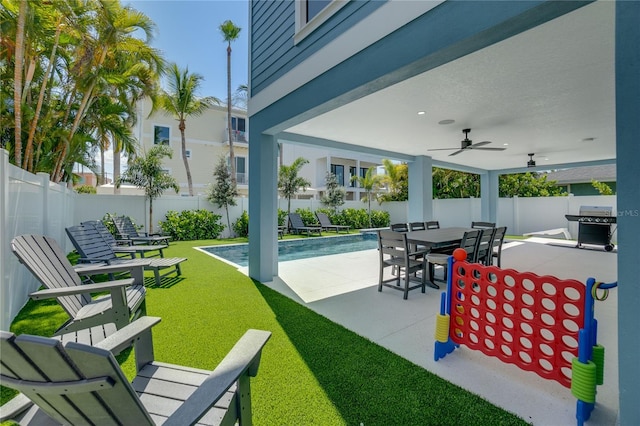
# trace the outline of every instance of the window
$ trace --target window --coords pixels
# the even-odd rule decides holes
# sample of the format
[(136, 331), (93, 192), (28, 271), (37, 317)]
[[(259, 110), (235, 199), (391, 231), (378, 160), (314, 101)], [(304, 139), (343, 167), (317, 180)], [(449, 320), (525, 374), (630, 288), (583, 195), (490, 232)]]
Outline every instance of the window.
[(232, 124), (232, 136), (234, 142), (247, 142), (246, 135), (246, 119), (239, 117), (235, 117), (231, 116)]
[[(244, 185), (248, 183), (248, 177), (246, 165), (247, 161), (246, 162), (246, 157), (236, 156), (235, 155), (236, 171), (236, 183)], [(229, 157), (227, 157), (227, 165), (230, 165)]]
[(331, 173), (332, 173), (336, 176), (338, 184), (342, 186), (344, 186), (344, 167), (343, 165), (339, 165), (331, 164)]
[(296, 16), (294, 43), (297, 44), (322, 25), (326, 21), (343, 7), (350, 2), (346, 0), (295, 0)]
[(331, 0), (306, 0), (306, 24), (311, 20), (317, 15), (325, 8), (331, 3)]
[(246, 131), (246, 120), (245, 118), (235, 117), (232, 116), (232, 130), (244, 132)]
[(352, 180), (353, 177), (357, 176), (357, 168), (354, 166), (350, 166), (349, 171), (349, 187), (355, 187), (356, 185), (356, 180)]
[(247, 184), (248, 182), (246, 170), (246, 158), (244, 157), (235, 157), (236, 163), (236, 180), (238, 184)]
[(170, 145), (170, 128), (165, 126), (154, 125), (154, 142), (153, 140), (154, 145)]
[(368, 168), (360, 168), (360, 177), (364, 178), (365, 177), (368, 170)]

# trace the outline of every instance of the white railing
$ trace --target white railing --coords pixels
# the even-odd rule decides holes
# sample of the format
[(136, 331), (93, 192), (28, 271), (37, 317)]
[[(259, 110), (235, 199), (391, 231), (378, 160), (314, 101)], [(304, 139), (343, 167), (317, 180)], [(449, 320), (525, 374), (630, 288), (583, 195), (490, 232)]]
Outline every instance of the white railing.
[[(107, 213), (130, 216), (138, 224), (149, 230), (148, 206), (145, 196), (78, 194), (62, 185), (52, 184), (46, 174), (32, 174), (9, 164), (7, 151), (0, 149), (0, 329), (7, 330), (15, 316), (28, 300), (28, 294), (38, 288), (37, 282), (27, 270), (19, 264), (10, 247), (11, 239), (18, 235), (32, 233), (48, 235), (56, 239), (66, 251), (73, 250), (63, 228), (88, 220), (102, 219)], [(499, 200), (497, 224), (508, 227), (508, 234), (514, 235), (559, 228), (567, 228), (575, 239), (578, 233), (577, 223), (566, 221), (565, 214), (578, 214), (581, 205), (613, 207), (613, 215), (617, 214), (616, 196), (567, 196), (569, 197), (505, 198)], [(481, 199), (449, 199), (433, 201), (433, 218), (440, 221), (441, 226), (467, 226), (474, 220), (481, 220)], [(185, 210), (206, 209), (222, 216), (221, 223), (227, 226), (226, 212), (209, 203), (204, 196), (188, 197), (166, 195), (154, 201), (153, 218), (154, 230), (158, 230), (158, 224), (170, 210), (179, 212)], [(389, 211), (392, 223), (408, 221), (407, 202), (391, 202), (380, 205), (372, 201), (372, 209)], [(308, 208), (313, 211), (323, 206), (318, 199), (293, 199), (291, 203), (291, 209)], [(248, 198), (237, 198), (237, 205), (228, 208), (232, 225), (244, 210), (248, 211)], [(367, 204), (360, 201), (347, 201), (342, 208), (367, 208)], [(278, 199), (278, 208), (287, 210), (287, 199)], [(229, 235), (226, 229), (222, 237)]]

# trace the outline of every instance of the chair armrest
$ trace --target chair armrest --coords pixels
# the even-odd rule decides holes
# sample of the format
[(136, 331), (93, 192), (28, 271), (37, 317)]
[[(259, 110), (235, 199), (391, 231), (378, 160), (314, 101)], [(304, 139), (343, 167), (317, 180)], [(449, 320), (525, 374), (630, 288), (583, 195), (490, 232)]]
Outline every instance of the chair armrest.
[(194, 424), (211, 408), (242, 375), (255, 376), (258, 370), (262, 349), (271, 336), (271, 332), (251, 329), (246, 332), (209, 376), (189, 398), (163, 424), (167, 426), (174, 425)]
[(15, 419), (19, 415), (25, 411), (33, 406), (33, 402), (27, 397), (24, 394), (20, 393), (12, 399), (1, 406), (2, 410), (0, 410), (0, 422)]
[(142, 259), (135, 259), (139, 261), (135, 263), (111, 264), (92, 264), (82, 265), (73, 269), (80, 275), (89, 275), (106, 274), (118, 272), (129, 271), (136, 268), (143, 268), (144, 266), (148, 266), (151, 262), (150, 260)]
[(161, 317), (142, 316), (93, 346), (110, 351), (115, 355), (130, 347), (143, 335), (151, 332), (151, 328), (156, 325), (161, 321)]
[(72, 295), (76, 294), (91, 293), (109, 290), (129, 286), (134, 284), (134, 279), (132, 278), (112, 281), (81, 285), (69, 287), (49, 289), (40, 290), (29, 294), (30, 297), (34, 300), (42, 300), (46, 299)]

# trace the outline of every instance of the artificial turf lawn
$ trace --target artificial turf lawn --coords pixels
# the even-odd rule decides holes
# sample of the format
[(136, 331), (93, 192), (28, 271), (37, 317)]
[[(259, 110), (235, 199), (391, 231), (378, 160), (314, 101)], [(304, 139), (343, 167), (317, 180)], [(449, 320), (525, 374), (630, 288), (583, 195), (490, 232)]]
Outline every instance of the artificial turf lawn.
[[(187, 257), (188, 261), (182, 264), (183, 275), (178, 278), (164, 278), (162, 287), (156, 287), (148, 274), (147, 314), (162, 317), (162, 322), (153, 329), (156, 360), (211, 370), (248, 328), (268, 330), (274, 333), (264, 349), (258, 376), (252, 379), (254, 422), (260, 425), (489, 425), (526, 425), (523, 420), (444, 380), (297, 303), (264, 285), (245, 276), (232, 267), (192, 248), (194, 246), (219, 244), (220, 241), (173, 242), (165, 252), (166, 257)], [(28, 302), (12, 325), (12, 332), (50, 335), (67, 316), (55, 302)], [(128, 376), (134, 375), (133, 355), (129, 352), (119, 357)], [(2, 404), (10, 395), (3, 389)]]

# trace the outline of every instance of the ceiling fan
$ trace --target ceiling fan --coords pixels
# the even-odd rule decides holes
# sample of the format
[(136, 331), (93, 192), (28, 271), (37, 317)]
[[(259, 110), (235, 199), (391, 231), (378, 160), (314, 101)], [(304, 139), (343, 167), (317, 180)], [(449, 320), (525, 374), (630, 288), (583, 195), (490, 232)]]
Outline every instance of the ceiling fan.
[(484, 145), (490, 144), (490, 141), (484, 141), (474, 144), (471, 142), (473, 141), (469, 139), (468, 135), (472, 129), (463, 129), (462, 131), (465, 136), (461, 143), (461, 148), (447, 148), (429, 149), (429, 151), (446, 150), (457, 150), (448, 156), (453, 156), (461, 153), (466, 150), (475, 149), (482, 150), (501, 151), (507, 148), (498, 148), (484, 147)]

